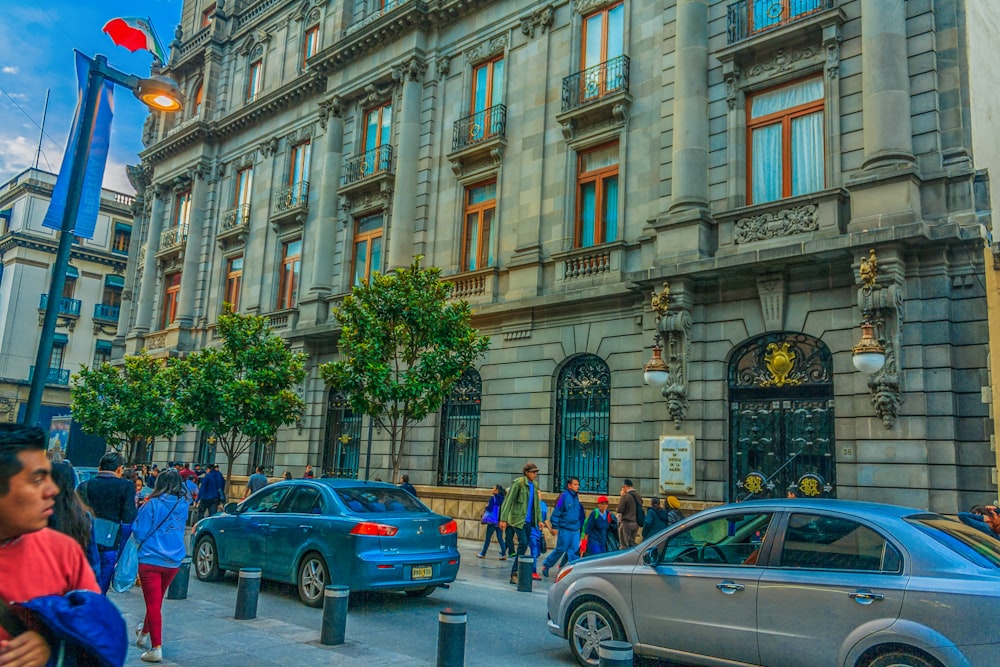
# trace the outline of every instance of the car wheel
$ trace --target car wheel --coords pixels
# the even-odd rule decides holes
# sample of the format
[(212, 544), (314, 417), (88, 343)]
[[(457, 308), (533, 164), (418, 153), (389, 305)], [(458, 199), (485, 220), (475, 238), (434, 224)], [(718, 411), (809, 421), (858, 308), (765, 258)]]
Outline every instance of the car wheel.
[(204, 581), (216, 581), (222, 578), (225, 571), (219, 567), (218, 553), (217, 546), (212, 537), (206, 535), (200, 538), (196, 544), (195, 553), (195, 568), (197, 579)]
[(324, 590), (329, 578), (327, 569), (324, 559), (318, 554), (313, 552), (306, 555), (300, 564), (298, 578), (298, 590), (301, 601), (309, 606), (318, 608), (323, 606)]
[(600, 664), (598, 649), (601, 642), (606, 640), (623, 641), (625, 636), (617, 618), (604, 603), (592, 601), (583, 604), (576, 608), (570, 617), (569, 630), (569, 642), (572, 653), (581, 666), (588, 667), (594, 667)]
[(929, 656), (923, 654), (900, 648), (895, 648), (889, 650), (881, 651), (865, 664), (865, 667), (941, 667), (940, 663)]
[(406, 595), (412, 598), (421, 598), (429, 596), (436, 588), (436, 586), (428, 586), (423, 588), (405, 591)]

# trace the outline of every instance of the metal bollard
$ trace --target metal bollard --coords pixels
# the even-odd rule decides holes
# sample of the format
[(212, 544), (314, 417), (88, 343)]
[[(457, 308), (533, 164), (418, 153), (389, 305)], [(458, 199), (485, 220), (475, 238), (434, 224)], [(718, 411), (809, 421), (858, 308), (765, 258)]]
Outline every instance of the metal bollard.
[(344, 644), (345, 640), (349, 597), (349, 587), (340, 585), (330, 585), (325, 587), (320, 643), (327, 646)]
[(600, 642), (598, 651), (599, 659), (599, 667), (632, 667), (634, 658), (633, 649), (632, 645), (628, 642), (609, 640)]
[(256, 618), (257, 605), (259, 596), (261, 579), (261, 568), (244, 568), (239, 571), (239, 578), (234, 619), (239, 620), (247, 620)]
[(531, 592), (533, 579), (532, 575), (534, 568), (533, 559), (529, 556), (520, 558), (518, 562), (517, 573), (517, 591), (522, 592)]
[(166, 598), (170, 600), (182, 600), (187, 599), (188, 589), (192, 559), (189, 556), (182, 559), (175, 576), (168, 588)]
[(463, 610), (454, 610), (450, 608), (439, 611), (439, 629), (436, 667), (463, 667), (465, 659), (467, 612)]

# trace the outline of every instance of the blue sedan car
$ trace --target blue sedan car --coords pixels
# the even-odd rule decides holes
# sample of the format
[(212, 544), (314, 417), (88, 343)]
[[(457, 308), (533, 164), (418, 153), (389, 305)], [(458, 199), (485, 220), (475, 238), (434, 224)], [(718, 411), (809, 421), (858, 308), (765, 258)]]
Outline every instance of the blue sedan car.
[(378, 590), (401, 590), (414, 597), (428, 596), (436, 587), (455, 581), (461, 560), (457, 547), (457, 524), (453, 519), (435, 513), (408, 492), (387, 483), (322, 478), (285, 481), (266, 486), (240, 503), (227, 504), (223, 513), (200, 520), (194, 528), (194, 554), (196, 576), (203, 581), (218, 580), (226, 571), (249, 567), (260, 567), (263, 578), (297, 585), (300, 598), (307, 606), (322, 607), (325, 585), (347, 585), (351, 591)]

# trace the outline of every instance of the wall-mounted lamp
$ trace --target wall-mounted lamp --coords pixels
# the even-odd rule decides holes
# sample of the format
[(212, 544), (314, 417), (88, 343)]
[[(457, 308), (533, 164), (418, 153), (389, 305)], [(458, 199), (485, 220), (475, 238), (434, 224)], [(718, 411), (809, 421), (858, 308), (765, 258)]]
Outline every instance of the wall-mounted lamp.
[(654, 336), (654, 342), (652, 350), (652, 358), (644, 366), (643, 371), (643, 378), (646, 384), (656, 387), (664, 387), (669, 381), (670, 376), (668, 366), (661, 356), (662, 348), (660, 344), (661, 337), (658, 331)]
[[(688, 343), (690, 336), (691, 321), (690, 314), (684, 304), (683, 293), (681, 299), (671, 292), (669, 283), (665, 282), (661, 291), (652, 295), (651, 306), (656, 318), (656, 330), (651, 360), (644, 366), (644, 379), (647, 384), (661, 388), (661, 394), (666, 398), (668, 413), (675, 426), (679, 430), (686, 416), (688, 405), (686, 390)], [(661, 349), (661, 341), (665, 342), (665, 347)]]
[(862, 258), (860, 262), (859, 273), (862, 283), (861, 291), (863, 295), (861, 301), (863, 317), (861, 324), (862, 334), (860, 341), (852, 348), (852, 359), (855, 367), (858, 371), (872, 375), (882, 369), (885, 363), (885, 349), (874, 336), (875, 320), (875, 314), (871, 297), (876, 285), (878, 274), (878, 259), (874, 249), (870, 249), (869, 258)]

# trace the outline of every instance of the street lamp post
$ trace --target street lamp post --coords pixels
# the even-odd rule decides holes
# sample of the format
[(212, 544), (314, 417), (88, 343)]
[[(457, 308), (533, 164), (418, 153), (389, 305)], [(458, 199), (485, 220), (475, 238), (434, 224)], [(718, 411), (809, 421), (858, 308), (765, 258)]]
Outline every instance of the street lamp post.
[(172, 80), (158, 76), (144, 79), (118, 71), (109, 66), (105, 55), (96, 55), (90, 62), (87, 80), (77, 128), (73, 128), (76, 139), (71, 160), (66, 204), (60, 228), (56, 257), (52, 269), (49, 291), (35, 363), (35, 371), (32, 377), (22, 424), (34, 426), (38, 423), (42, 397), (48, 373), (59, 310), (60, 298), (64, 288), (66, 272), (70, 258), (75, 226), (80, 207), (90, 146), (93, 140), (96, 117), (101, 91), (107, 81), (126, 87), (138, 98), (152, 108), (165, 111), (179, 111), (183, 104), (178, 87)]

